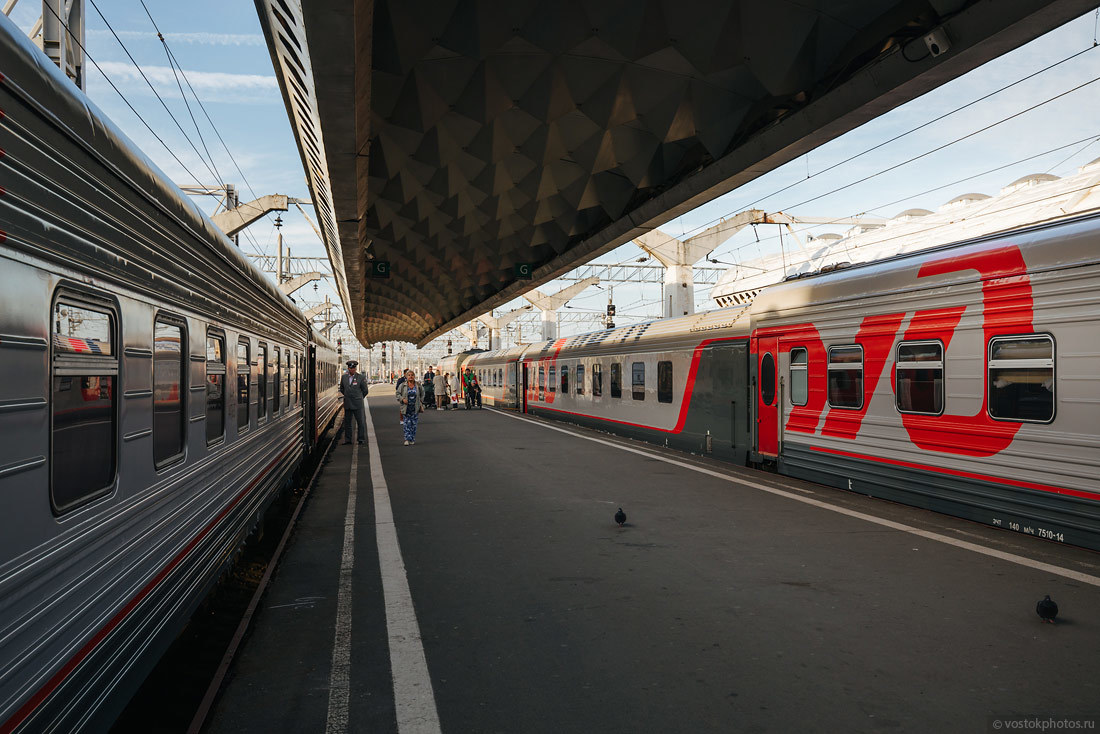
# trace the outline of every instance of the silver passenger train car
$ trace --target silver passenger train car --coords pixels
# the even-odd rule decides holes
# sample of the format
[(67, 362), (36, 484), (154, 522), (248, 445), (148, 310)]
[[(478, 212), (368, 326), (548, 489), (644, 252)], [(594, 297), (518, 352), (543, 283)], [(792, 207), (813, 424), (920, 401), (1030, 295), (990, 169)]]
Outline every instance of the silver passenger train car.
[(0, 551), (0, 732), (106, 730), (224, 569), (263, 511), (333, 420), (339, 405), (337, 355), (331, 344), (312, 330), (298, 309), (243, 258), (201, 212), (118, 132), (103, 116), (5, 17), (0, 20), (0, 173)]
[(511, 350), (474, 354), (463, 361), (477, 372), (487, 404), (564, 420), (962, 517), (1051, 540), (1100, 549), (1100, 328), (1100, 215), (1058, 221), (779, 284), (761, 292), (750, 305), (570, 337)]

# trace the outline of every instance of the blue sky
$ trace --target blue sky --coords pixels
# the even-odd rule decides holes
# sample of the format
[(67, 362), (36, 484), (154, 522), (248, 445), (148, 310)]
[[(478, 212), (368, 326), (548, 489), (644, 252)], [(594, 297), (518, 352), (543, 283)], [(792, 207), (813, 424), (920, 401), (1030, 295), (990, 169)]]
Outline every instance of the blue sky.
[[(1018, 176), (1039, 171), (1067, 176), (1100, 153), (1100, 107), (1100, 81), (922, 159), (839, 192), (828, 192), (924, 153), (1100, 76), (1100, 48), (1094, 48), (1098, 17), (1091, 13), (930, 93), (662, 227), (669, 234), (693, 233), (722, 217), (753, 207), (808, 216), (840, 217), (861, 213), (887, 217), (914, 206), (933, 209), (959, 194), (974, 191), (993, 194)], [(192, 109), (221, 179), (238, 185), (242, 199), (250, 198), (249, 185), (259, 195), (278, 192), (305, 199), (310, 196), (253, 3), (195, 0), (185, 3), (145, 0), (149, 10), (244, 175), (245, 182), (192, 99)], [(215, 175), (204, 166), (88, 0), (87, 48), (91, 56), (187, 168), (175, 161), (93, 66), (89, 71), (87, 92), (94, 102), (176, 183), (215, 183)], [(95, 4), (148, 76), (191, 139), (202, 149), (159, 39), (139, 0), (95, 0)], [(1079, 51), (1085, 53), (1033, 79), (819, 176), (824, 169)], [(659, 315), (660, 285), (614, 288), (621, 321)], [(295, 255), (324, 256), (324, 249), (302, 217), (293, 209), (284, 215), (283, 235)], [(759, 245), (750, 228), (716, 250), (713, 256), (726, 261), (752, 258), (775, 246), (762, 229)], [(244, 252), (275, 252), (273, 215), (253, 226), (241, 245)], [(1085, 138), (1092, 140), (927, 195), (921, 192)], [(10, 17), (26, 31), (34, 24), (42, 5), (34, 0), (21, 0)], [(603, 310), (607, 292), (591, 288), (572, 302), (576, 310)], [(630, 261), (643, 254), (630, 243), (596, 259), (600, 262)], [(303, 301), (337, 298), (330, 285), (298, 292)], [(697, 291), (697, 306), (707, 309), (706, 291)], [(552, 282), (541, 289), (550, 292), (565, 284)], [(834, 225), (818, 231), (843, 231)]]

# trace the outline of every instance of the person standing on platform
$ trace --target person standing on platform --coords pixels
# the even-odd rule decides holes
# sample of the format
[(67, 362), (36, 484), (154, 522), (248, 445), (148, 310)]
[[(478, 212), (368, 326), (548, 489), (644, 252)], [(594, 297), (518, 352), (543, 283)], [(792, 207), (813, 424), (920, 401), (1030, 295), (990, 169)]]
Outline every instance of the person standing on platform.
[(437, 407), (443, 409), (447, 409), (446, 398), (446, 391), (444, 386), (445, 382), (445, 377), (441, 371), (434, 374), (433, 385), (437, 403)]
[(403, 394), (399, 394), (399, 401), (403, 411), (404, 445), (408, 446), (415, 444), (419, 413), (424, 411), (424, 400), (423, 391), (416, 379), (415, 374), (410, 369), (402, 386)]
[(368, 386), (363, 376), (357, 373), (357, 361), (347, 361), (347, 371), (342, 377), (339, 389), (344, 398), (345, 417), (344, 422), (344, 444), (350, 444), (352, 435), (352, 420), (357, 424), (357, 439), (359, 444), (364, 444), (366, 429), (365, 425), (364, 400), (368, 391)]
[(436, 406), (435, 386), (434, 383), (435, 373), (430, 365), (427, 371), (424, 375), (422, 386), (424, 394), (425, 407), (433, 410)]
[[(395, 396), (400, 403), (406, 392), (406, 383), (410, 377), (416, 374), (410, 369), (406, 368), (397, 382), (395, 388)], [(399, 423), (404, 424), (405, 414), (403, 407), (399, 406)]]

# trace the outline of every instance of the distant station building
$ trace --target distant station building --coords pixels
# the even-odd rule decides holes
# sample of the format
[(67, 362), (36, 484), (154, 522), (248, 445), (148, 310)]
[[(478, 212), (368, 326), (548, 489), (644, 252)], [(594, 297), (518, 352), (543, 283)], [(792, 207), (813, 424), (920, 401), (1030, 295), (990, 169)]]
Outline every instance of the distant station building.
[(1081, 167), (1076, 175), (1061, 178), (1045, 173), (1028, 174), (1008, 184), (995, 196), (979, 193), (969, 193), (954, 197), (933, 212), (925, 209), (906, 209), (883, 224), (859, 224), (842, 234), (822, 234), (803, 243), (792, 237), (795, 246), (729, 268), (712, 290), (711, 296), (718, 307), (746, 305), (765, 287), (783, 281), (955, 242), (1084, 213), (1100, 209), (1100, 162), (1099, 158)]

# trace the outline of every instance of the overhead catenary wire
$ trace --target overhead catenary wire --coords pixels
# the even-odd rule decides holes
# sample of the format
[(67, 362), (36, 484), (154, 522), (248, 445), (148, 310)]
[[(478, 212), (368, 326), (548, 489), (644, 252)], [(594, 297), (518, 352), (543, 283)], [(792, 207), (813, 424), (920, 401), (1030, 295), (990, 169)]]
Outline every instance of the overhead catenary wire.
[(82, 53), (92, 64), (146, 128), (190, 177), (195, 181), (200, 179), (191, 171), (137, 110), (109, 76), (103, 70), (63, 19), (54, 11), (53, 7), (47, 3), (43, 5), (66, 30), (68, 34), (80, 49)]
[[(207, 158), (219, 185), (226, 189), (225, 180), (218, 169), (213, 156), (210, 152), (180, 81), (181, 77), (228, 156), (234, 167), (254, 199), (259, 198), (229, 148), (187, 75), (171, 48), (144, 0), (139, 0), (164, 49), (181, 95)], [(247, 228), (241, 232), (256, 253), (262, 255), (266, 254), (266, 248), (262, 247), (251, 232)]]
[(168, 114), (192, 149), (211, 175), (221, 186), (225, 186), (211, 166), (202, 156), (197, 147), (187, 134), (182, 125), (167, 105), (140, 65), (99, 8), (94, 0), (88, 0), (128, 57), (157, 99)]
[[(177, 66), (168, 48), (166, 40), (154, 23), (154, 27), (165, 51), (170, 67), (184, 103), (203, 149), (218, 181), (224, 186), (224, 181), (210, 152), (184, 91), (177, 72)], [(178, 72), (183, 72), (182, 67)]]
[[(813, 226), (827, 226), (843, 220), (895, 206), (918, 197), (926, 195), (1027, 162), (1084, 143), (1092, 144), (1100, 141), (1100, 134), (1096, 133), (1089, 136), (1022, 158), (934, 187), (887, 202), (871, 206), (853, 214), (836, 217), (834, 221), (816, 222)], [(765, 236), (757, 242), (746, 243), (722, 253), (722, 256), (730, 255), (751, 246), (777, 240), (779, 235)], [(802, 232), (808, 231), (809, 227), (796, 230)], [(947, 222), (938, 226), (947, 226)], [(1081, 152), (1077, 151), (1075, 155)]]
[[(1030, 73), (982, 96), (948, 111), (943, 114), (900, 133), (889, 139), (865, 149), (821, 170), (782, 187), (768, 194), (758, 197), (746, 206), (741, 206), (720, 216), (691, 228), (683, 233), (682, 238), (695, 234), (721, 221), (726, 217), (751, 208), (765, 200), (794, 188), (855, 160), (871, 153), (986, 100), (1081, 56), (1097, 48), (1096, 38), (1092, 45), (1063, 58), (1036, 71)], [(1057, 98), (1056, 97), (1017, 114), (1022, 114)], [(1060, 96), (1071, 93), (1078, 88), (1074, 88)], [(1097, 81), (1094, 79), (1086, 84)]]
[(144, 1), (141, 0), (141, 4), (161, 39), (166, 51), (172, 60), (179, 69), (182, 76), (197, 103), (229, 158), (254, 199), (259, 197), (243, 172), (221, 134), (192, 85), (183, 68), (176, 59), (175, 55), (161, 34), (157, 25)]

